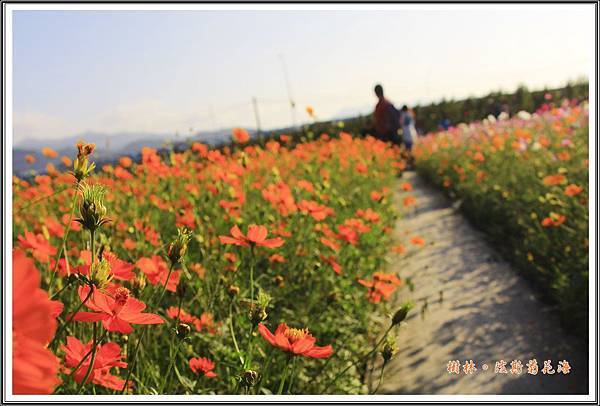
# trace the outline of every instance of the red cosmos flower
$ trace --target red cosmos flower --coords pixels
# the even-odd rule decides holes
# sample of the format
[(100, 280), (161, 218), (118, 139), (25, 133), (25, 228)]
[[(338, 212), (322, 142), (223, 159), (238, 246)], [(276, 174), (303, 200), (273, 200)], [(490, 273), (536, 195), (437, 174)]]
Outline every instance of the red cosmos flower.
[(321, 260), (322, 260), (330, 265), (335, 273), (339, 275), (342, 271), (342, 269), (338, 262), (336, 260), (334, 256), (326, 256), (320, 255)]
[(132, 250), (136, 248), (137, 246), (136, 242), (128, 238), (126, 238), (123, 243), (123, 247), (128, 250)]
[(307, 329), (300, 329), (290, 328), (284, 323), (279, 324), (274, 334), (269, 331), (262, 323), (259, 322), (258, 329), (263, 338), (272, 345), (277, 347), (286, 352), (290, 352), (294, 355), (301, 355), (312, 358), (327, 358), (332, 355), (333, 349), (331, 345), (320, 347), (315, 345), (317, 339), (311, 335)]
[(191, 324), (195, 323), (196, 317), (190, 314), (186, 311), (175, 306), (170, 306), (166, 311), (167, 315), (171, 318), (175, 320), (179, 317), (179, 321), (182, 323)]
[(64, 229), (63, 225), (54, 218), (52, 217), (47, 217), (44, 222), (44, 224), (47, 228), (50, 235), (53, 236), (60, 238), (64, 237)]
[[(119, 280), (130, 280), (134, 279), (136, 275), (133, 271), (135, 267), (134, 265), (126, 261), (119, 259), (113, 252), (104, 252), (103, 256), (108, 262), (110, 266), (110, 272), (114, 279)], [(71, 270), (72, 273), (80, 273), (84, 275), (88, 274), (91, 263), (91, 251), (87, 250), (82, 250), (79, 257), (83, 260), (84, 264)], [(66, 273), (66, 263), (65, 265), (62, 258), (59, 262), (59, 265), (62, 269), (63, 263), (65, 268), (62, 272)]]
[(219, 239), (222, 244), (229, 244), (243, 246), (247, 247), (252, 246), (263, 246), (269, 248), (276, 248), (282, 246), (285, 241), (281, 238), (278, 237), (270, 239), (266, 239), (268, 232), (266, 226), (251, 224), (248, 229), (247, 236), (244, 235), (237, 225), (233, 226), (230, 230), (231, 236), (219, 236)]
[(240, 128), (235, 128), (232, 130), (232, 134), (236, 142), (241, 144), (245, 143), (249, 141), (250, 137), (249, 133), (244, 129)]
[(414, 236), (413, 238), (412, 236), (411, 243), (414, 245), (419, 246), (423, 246), (425, 245), (425, 241), (422, 237), (418, 236)]
[(285, 258), (282, 256), (278, 254), (274, 254), (269, 257), (269, 262), (272, 263), (278, 262), (279, 263), (283, 263), (285, 262)]
[(326, 246), (330, 248), (335, 251), (338, 251), (340, 247), (340, 245), (336, 242), (330, 239), (323, 237), (321, 237), (320, 240), (321, 243)]
[(13, 394), (50, 394), (61, 381), (57, 376), (59, 368), (59, 360), (46, 347), (55, 334), (56, 328), (56, 315), (62, 311), (62, 304), (49, 300), (47, 293), (40, 288), (40, 275), (33, 262), (23, 251), (13, 250), (13, 377)]
[(342, 225), (338, 226), (338, 238), (351, 244), (351, 245), (355, 245), (358, 244), (359, 240), (359, 236), (357, 231), (353, 228), (346, 225)]
[(542, 223), (541, 223), (543, 227), (557, 227), (563, 224), (566, 220), (566, 216), (551, 212), (549, 216), (543, 219)]
[(323, 220), (329, 216), (334, 214), (334, 210), (332, 208), (322, 205), (317, 202), (313, 201), (302, 200), (298, 205), (298, 207), (302, 212), (306, 214), (310, 214), (315, 220), (319, 221)]
[(29, 231), (25, 231), (24, 236), (18, 236), (18, 240), (22, 248), (27, 249), (31, 249), (31, 252), (34, 258), (43, 263), (47, 263), (50, 261), (50, 257), (56, 254), (57, 250), (50, 243), (42, 234), (35, 234)]
[(412, 184), (411, 184), (407, 182), (403, 182), (401, 186), (402, 190), (407, 191), (409, 191), (413, 189)]
[(218, 375), (213, 372), (215, 365), (212, 361), (207, 358), (203, 357), (196, 357), (189, 360), (189, 365), (193, 372), (197, 374), (202, 373), (209, 378), (215, 377)]
[[(147, 277), (150, 283), (154, 285), (164, 285), (167, 281), (167, 277), (169, 273), (169, 268), (165, 261), (158, 255), (154, 255), (150, 258), (142, 257), (136, 262), (136, 266), (141, 270), (142, 270)], [(175, 292), (180, 278), (181, 271), (177, 270), (173, 270), (169, 278), (169, 279), (165, 289), (171, 292)]]
[[(132, 332), (134, 328), (129, 324), (161, 324), (165, 322), (159, 315), (148, 313), (142, 313), (146, 306), (143, 302), (129, 296), (129, 290), (125, 288), (113, 285), (107, 295), (96, 288), (91, 297), (84, 305), (94, 312), (77, 312), (73, 319), (74, 321), (91, 322), (102, 321), (103, 326), (109, 331), (114, 332), (119, 332), (123, 334), (128, 334)], [(88, 294), (90, 288), (86, 286), (81, 286), (78, 291), (81, 300), (84, 301)]]
[(575, 196), (579, 194), (583, 191), (583, 188), (582, 187), (575, 184), (569, 184), (565, 189), (564, 194), (567, 196), (571, 196), (569, 197)]
[(114, 176), (117, 178), (125, 180), (133, 179), (133, 175), (128, 171), (120, 166), (118, 166), (114, 168)]
[(367, 297), (370, 302), (375, 303), (379, 303), (383, 297), (387, 301), (396, 289), (402, 282), (395, 274), (387, 274), (380, 272), (373, 273), (373, 280), (371, 281), (360, 279), (357, 282), (368, 288)]
[(376, 223), (380, 221), (380, 215), (376, 212), (370, 208), (365, 209), (367, 210), (359, 209), (356, 212), (356, 216), (364, 219), (369, 222)]
[[(126, 381), (110, 373), (110, 369), (114, 367), (123, 368), (127, 368), (127, 363), (121, 361), (121, 349), (119, 345), (111, 342), (98, 347), (90, 375), (86, 383), (92, 382), (97, 385), (116, 390), (122, 390)], [(92, 340), (84, 345), (75, 337), (69, 336), (67, 339), (67, 345), (60, 346), (65, 353), (65, 363), (66, 367), (72, 368), (76, 367), (91, 349), (92, 345)], [(73, 374), (75, 382), (80, 383), (85, 377), (90, 365), (91, 357), (86, 359)], [(133, 382), (129, 382), (129, 387), (133, 386)]]

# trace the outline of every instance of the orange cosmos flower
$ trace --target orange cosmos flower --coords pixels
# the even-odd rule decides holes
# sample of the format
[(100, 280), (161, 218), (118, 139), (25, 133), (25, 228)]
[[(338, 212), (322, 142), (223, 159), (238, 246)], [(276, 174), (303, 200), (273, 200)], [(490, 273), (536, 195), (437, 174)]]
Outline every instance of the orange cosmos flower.
[(253, 246), (263, 246), (269, 248), (276, 248), (282, 246), (285, 242), (282, 238), (278, 237), (270, 239), (266, 239), (268, 232), (266, 226), (251, 224), (248, 229), (247, 235), (244, 235), (237, 225), (233, 226), (230, 230), (231, 236), (219, 236), (219, 239), (222, 244), (230, 244), (248, 247)]
[(278, 254), (274, 254), (269, 257), (269, 261), (270, 263), (274, 263), (278, 262), (279, 263), (283, 263), (285, 262), (285, 258), (282, 256)]
[[(154, 255), (150, 258), (142, 257), (136, 262), (136, 266), (145, 274), (151, 284), (156, 285), (164, 285), (167, 281), (167, 277), (169, 274), (169, 268), (165, 261), (159, 255)], [(180, 278), (181, 270), (173, 270), (170, 275), (168, 282), (166, 286), (166, 291), (175, 292)]]
[[(94, 322), (101, 321), (106, 330), (112, 332), (119, 332), (123, 334), (130, 334), (133, 330), (132, 324), (161, 324), (165, 322), (160, 316), (150, 313), (142, 313), (146, 306), (144, 303), (130, 296), (128, 289), (121, 287), (115, 286), (110, 294), (106, 294), (95, 288), (90, 298), (85, 304), (92, 312), (79, 311), (74, 315), (73, 320), (84, 322)], [(80, 286), (78, 292), (80, 299), (84, 302), (91, 289), (86, 286)]]
[(379, 303), (383, 297), (383, 299), (388, 300), (396, 289), (401, 284), (401, 280), (397, 278), (395, 274), (387, 274), (379, 272), (373, 273), (373, 280), (371, 281), (362, 279), (358, 279), (358, 283), (368, 288), (369, 288), (366, 295), (368, 299), (371, 303)]
[(72, 163), (72, 161), (69, 157), (65, 156), (64, 156), (60, 158), (62, 163), (65, 167), (71, 167)]
[(27, 249), (31, 249), (31, 252), (35, 259), (40, 262), (47, 263), (50, 261), (50, 257), (56, 254), (57, 250), (50, 243), (42, 234), (35, 234), (29, 231), (25, 231), (24, 236), (18, 236), (18, 240), (22, 248)]
[(235, 128), (232, 130), (232, 134), (235, 141), (240, 144), (243, 144), (249, 141), (250, 137), (249, 132), (241, 128)]
[(27, 163), (31, 164), (35, 162), (36, 160), (34, 156), (29, 154), (24, 157), (24, 158)]
[(62, 303), (49, 300), (47, 293), (40, 288), (41, 277), (32, 260), (28, 258), (22, 251), (13, 250), (13, 358), (13, 373), (12, 378), (14, 394), (50, 394), (61, 381), (58, 377), (59, 361), (46, 347), (55, 334), (57, 312), (62, 311)]
[(543, 227), (557, 227), (563, 224), (566, 220), (566, 216), (551, 212), (549, 216), (543, 219), (542, 223), (541, 223)]
[(320, 347), (315, 345), (317, 339), (311, 335), (307, 329), (302, 329), (290, 328), (284, 323), (279, 324), (274, 334), (270, 332), (268, 328), (259, 322), (258, 329), (263, 338), (272, 345), (280, 349), (285, 352), (289, 352), (293, 355), (300, 355), (312, 358), (329, 358), (333, 353), (333, 349), (331, 345)]
[[(110, 369), (114, 367), (121, 368), (126, 368), (128, 364), (121, 360), (122, 356), (120, 346), (115, 343), (111, 342), (98, 346), (90, 375), (86, 383), (92, 382), (94, 384), (115, 390), (122, 390), (125, 384), (124, 380), (110, 373)], [(85, 345), (79, 341), (76, 337), (70, 336), (67, 339), (67, 344), (60, 346), (65, 353), (65, 366), (72, 368), (79, 366), (74, 373), (74, 380), (79, 383), (84, 379), (90, 366), (91, 358), (88, 356), (86, 360), (81, 362), (92, 348), (92, 340)], [(134, 382), (129, 382), (127, 387), (132, 387)]]
[(405, 191), (409, 191), (413, 189), (412, 184), (408, 183), (409, 182), (405, 182), (401, 184), (401, 189)]
[(408, 207), (416, 203), (416, 198), (415, 200), (414, 196), (406, 196), (408, 197), (403, 198), (403, 205), (404, 207)]
[(425, 241), (422, 237), (418, 236), (414, 236), (411, 240), (411, 243), (414, 245), (419, 246), (423, 246), (425, 245)]
[(575, 184), (569, 184), (565, 189), (564, 193), (568, 196), (575, 196), (579, 194), (583, 191), (583, 188)]
[(557, 174), (553, 175), (549, 175), (545, 177), (544, 176), (543, 183), (548, 186), (552, 186), (561, 184), (565, 183), (567, 179), (564, 175), (560, 174)]
[(393, 247), (392, 246), (392, 251), (396, 253), (401, 254), (405, 252), (406, 250), (404, 246), (402, 245), (397, 245)]
[(314, 110), (311, 106), (307, 106), (306, 109), (306, 111), (309, 116), (314, 117)]
[(47, 147), (44, 147), (42, 150), (42, 154), (47, 157), (50, 158), (56, 158), (58, 155), (58, 153), (51, 148)]
[(132, 159), (126, 156), (122, 156), (124, 157), (119, 158), (119, 164), (124, 168), (128, 168), (132, 166)]
[(205, 376), (209, 378), (215, 377), (218, 375), (213, 372), (215, 365), (212, 361), (207, 358), (203, 357), (196, 357), (189, 360), (189, 365), (193, 372), (197, 374), (201, 373)]

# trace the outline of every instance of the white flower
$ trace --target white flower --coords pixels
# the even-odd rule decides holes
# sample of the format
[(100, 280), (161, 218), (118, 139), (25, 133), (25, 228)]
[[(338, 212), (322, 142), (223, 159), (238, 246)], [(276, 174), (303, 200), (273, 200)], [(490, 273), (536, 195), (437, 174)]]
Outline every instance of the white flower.
[(504, 112), (501, 112), (498, 117), (498, 120), (503, 121), (503, 120), (507, 120), (509, 117), (508, 113)]
[(531, 114), (525, 111), (519, 111), (517, 114), (518, 118), (523, 119), (521, 120), (526, 120), (526, 121), (531, 119), (532, 118)]

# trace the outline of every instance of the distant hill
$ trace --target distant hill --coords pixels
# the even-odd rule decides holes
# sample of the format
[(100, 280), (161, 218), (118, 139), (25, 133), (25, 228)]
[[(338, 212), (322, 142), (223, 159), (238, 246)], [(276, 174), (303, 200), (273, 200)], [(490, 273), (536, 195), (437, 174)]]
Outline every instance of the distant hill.
[[(13, 174), (23, 176), (33, 170), (39, 173), (44, 173), (47, 163), (53, 163), (57, 168), (62, 169), (61, 157), (66, 156), (72, 159), (77, 154), (76, 143), (80, 140), (96, 144), (97, 148), (94, 154), (94, 160), (99, 164), (105, 162), (111, 162), (121, 156), (138, 156), (144, 146), (156, 148), (191, 141), (198, 141), (212, 145), (218, 144), (230, 138), (231, 132), (230, 128), (216, 131), (197, 133), (187, 137), (177, 136), (170, 134), (148, 133), (124, 133), (110, 134), (94, 132), (88, 132), (73, 136), (57, 139), (28, 139), (14, 144), (13, 151)], [(48, 146), (58, 152), (59, 156), (53, 159), (42, 156), (41, 149)], [(32, 164), (25, 162), (25, 155), (33, 155), (37, 160)]]

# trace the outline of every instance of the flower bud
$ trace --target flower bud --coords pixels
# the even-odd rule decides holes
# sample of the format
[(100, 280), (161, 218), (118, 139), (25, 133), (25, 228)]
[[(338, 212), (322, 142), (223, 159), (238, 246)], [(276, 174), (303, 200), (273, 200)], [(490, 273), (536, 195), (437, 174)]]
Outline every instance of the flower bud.
[(110, 221), (106, 216), (107, 210), (105, 206), (104, 207), (105, 188), (100, 185), (94, 184), (95, 185), (81, 184), (80, 186), (80, 190), (82, 194), (82, 200), (79, 209), (80, 217), (76, 221), (80, 223), (85, 228), (91, 232), (93, 232), (102, 225)]
[(259, 377), (259, 373), (253, 370), (246, 370), (241, 374), (240, 379), (240, 383), (245, 387), (253, 387), (257, 382)]
[(392, 319), (392, 325), (394, 326), (399, 324), (400, 323), (405, 320), (409, 311), (412, 307), (413, 306), (409, 303), (404, 303), (399, 310), (397, 310)]
[(178, 338), (182, 340), (186, 338), (191, 332), (191, 327), (187, 324), (183, 323), (179, 323), (176, 328), (176, 333)]
[(100, 289), (104, 288), (109, 284), (113, 277), (110, 266), (109, 262), (104, 258), (97, 262), (93, 263), (90, 268), (90, 277), (94, 285)]
[(382, 351), (381, 349), (381, 354), (384, 360), (384, 364), (387, 364), (398, 351), (398, 348), (396, 344), (395, 339), (391, 336), (389, 334), (386, 338), (386, 342), (384, 345)]
[(262, 308), (259, 306), (253, 305), (249, 313), (249, 318), (253, 325), (257, 325), (268, 317), (267, 316), (266, 309)]
[(77, 143), (78, 153), (77, 157), (73, 163), (73, 174), (76, 178), (78, 182), (80, 182), (89, 176), (95, 167), (95, 163), (89, 163), (88, 157), (94, 150), (96, 144), (89, 144), (82, 142)]
[(174, 241), (169, 245), (168, 253), (168, 257), (172, 265), (179, 263), (186, 252), (188, 247), (188, 244), (191, 238), (192, 233), (185, 228), (178, 228), (178, 234)]
[(228, 293), (232, 296), (236, 296), (240, 293), (240, 289), (239, 287), (234, 285), (230, 285), (228, 289)]

